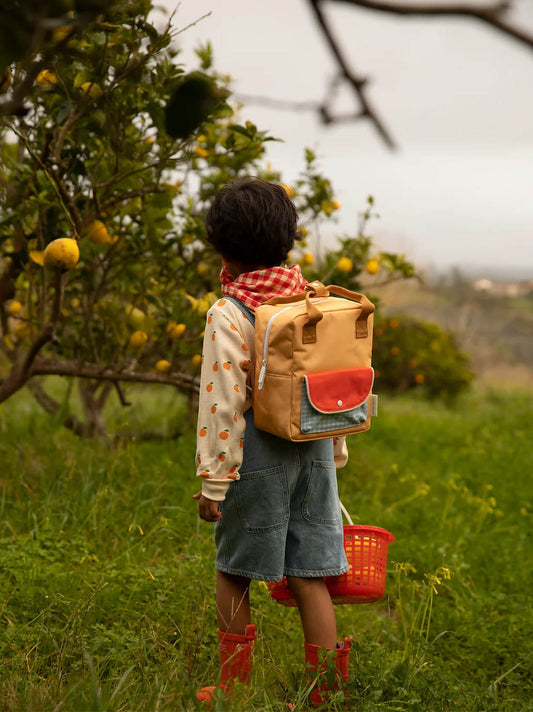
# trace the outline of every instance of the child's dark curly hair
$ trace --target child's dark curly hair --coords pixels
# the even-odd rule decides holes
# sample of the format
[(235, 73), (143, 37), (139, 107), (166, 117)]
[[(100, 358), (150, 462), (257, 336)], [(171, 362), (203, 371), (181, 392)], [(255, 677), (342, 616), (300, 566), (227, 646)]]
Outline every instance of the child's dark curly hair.
[(218, 253), (229, 260), (237, 261), (245, 265), (270, 267), (279, 265), (286, 260), (290, 251), (299, 237), (297, 226), (298, 217), (295, 206), (282, 186), (256, 178), (246, 178), (233, 180), (218, 192), (207, 214), (205, 222), (209, 241)]

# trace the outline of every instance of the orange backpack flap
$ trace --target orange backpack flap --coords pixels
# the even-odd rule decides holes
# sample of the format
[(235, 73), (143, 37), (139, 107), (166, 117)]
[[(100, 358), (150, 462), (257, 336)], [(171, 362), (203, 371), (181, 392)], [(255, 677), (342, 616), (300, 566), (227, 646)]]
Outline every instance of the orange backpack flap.
[(326, 287), (320, 282), (309, 283), (305, 292), (291, 297), (275, 298), (257, 308), (255, 314), (255, 360), (253, 397), (254, 419), (257, 427), (289, 440), (313, 440), (365, 431), (370, 427), (373, 375), (371, 364), (373, 315), (374, 306), (365, 296), (334, 285)]

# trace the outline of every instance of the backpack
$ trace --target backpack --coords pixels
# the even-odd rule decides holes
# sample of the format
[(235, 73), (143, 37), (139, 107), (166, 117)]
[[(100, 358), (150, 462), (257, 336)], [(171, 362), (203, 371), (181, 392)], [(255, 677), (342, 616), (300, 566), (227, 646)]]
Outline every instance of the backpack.
[(372, 395), (374, 372), (371, 366), (372, 334), (374, 305), (363, 295), (334, 285), (326, 286), (319, 281), (307, 284), (306, 291), (294, 296), (273, 298), (256, 308), (255, 316), (237, 299), (226, 297), (238, 305), (255, 327), (255, 362), (253, 372), (252, 405), (256, 427), (285, 439), (296, 441), (316, 440), (366, 431), (370, 428), (371, 415), (377, 415), (377, 396)]

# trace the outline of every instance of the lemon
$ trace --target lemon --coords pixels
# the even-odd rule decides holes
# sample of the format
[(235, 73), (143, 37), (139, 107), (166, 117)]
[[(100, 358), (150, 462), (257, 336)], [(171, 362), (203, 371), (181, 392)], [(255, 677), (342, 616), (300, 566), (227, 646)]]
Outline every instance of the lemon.
[(52, 34), (53, 40), (58, 43), (66, 39), (67, 36), (71, 33), (72, 29), (70, 25), (65, 25), (53, 29)]
[(281, 184), (281, 187), (284, 189), (288, 196), (290, 198), (294, 197), (295, 193), (293, 189), (290, 185), (285, 184)]
[(157, 362), (155, 366), (157, 372), (162, 373), (167, 373), (171, 368), (171, 363), (167, 360), (162, 359)]
[(194, 368), (198, 368), (201, 366), (202, 362), (202, 357), (200, 354), (196, 354), (191, 358), (191, 363)]
[(44, 267), (57, 268), (66, 271), (71, 269), (78, 263), (80, 255), (79, 248), (76, 240), (71, 238), (59, 238), (49, 243), (44, 251), (43, 258)]
[(18, 316), (22, 311), (23, 307), (20, 301), (16, 300), (12, 300), (9, 305), (7, 310), (9, 315), (12, 316)]
[(353, 271), (353, 263), (351, 259), (343, 255), (339, 260), (337, 264), (337, 269), (342, 272), (347, 273)]
[(55, 74), (50, 71), (45, 69), (41, 71), (38, 75), (36, 79), (36, 85), (43, 86), (48, 86), (57, 84), (58, 80)]
[(366, 262), (365, 269), (369, 274), (375, 274), (380, 270), (380, 266), (379, 261), (375, 258), (371, 258)]
[(101, 220), (95, 220), (89, 224), (86, 232), (89, 240), (95, 244), (101, 245), (112, 242), (112, 239), (105, 225)]
[(186, 329), (186, 325), (182, 323), (177, 324), (177, 323), (172, 321), (167, 324), (166, 331), (167, 335), (172, 339), (177, 339), (184, 333)]
[(43, 251), (31, 250), (29, 252), (29, 256), (32, 261), (41, 266), (45, 265), (44, 264), (44, 260)]
[(148, 340), (148, 336), (144, 331), (138, 330), (131, 335), (129, 343), (132, 348), (140, 348), (146, 344)]
[(137, 308), (130, 305), (126, 310), (126, 316), (128, 324), (132, 327), (138, 329), (143, 326), (146, 318), (146, 314), (141, 310)]
[(97, 99), (101, 96), (102, 90), (98, 84), (89, 81), (82, 84), (79, 88), (80, 93), (84, 96), (88, 97), (92, 99)]
[(306, 252), (305, 254), (304, 252), (302, 259), (302, 263), (307, 266), (311, 266), (314, 262), (314, 257), (312, 253), (308, 252)]
[(196, 312), (202, 317), (204, 317), (211, 306), (210, 300), (205, 297), (197, 301)]
[(331, 215), (334, 209), (334, 207), (332, 201), (328, 200), (324, 200), (321, 204), (321, 209), (327, 216)]

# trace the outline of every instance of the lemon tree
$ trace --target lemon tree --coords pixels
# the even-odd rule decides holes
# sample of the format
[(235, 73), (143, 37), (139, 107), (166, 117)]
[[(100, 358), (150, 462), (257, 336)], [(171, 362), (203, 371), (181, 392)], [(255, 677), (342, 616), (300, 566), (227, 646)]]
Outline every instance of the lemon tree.
[[(249, 122), (243, 122), (227, 99), (229, 78), (214, 71), (210, 46), (198, 50), (196, 66), (186, 70), (172, 44), (177, 29), (170, 22), (158, 29), (152, 20), (153, 3), (146, 0), (43, 1), (15, 7), (20, 33), (8, 39), (9, 13), (0, 9), (2, 95), (0, 103), (0, 403), (27, 384), (47, 410), (60, 410), (37, 376), (51, 374), (79, 378), (90, 433), (102, 431), (101, 408), (114, 388), (125, 403), (120, 384), (127, 382), (169, 383), (191, 393), (201, 364), (202, 334), (206, 311), (217, 298), (219, 263), (206, 243), (203, 220), (208, 202), (219, 188), (233, 177), (253, 173), (275, 178), (277, 174), (259, 168), (269, 136)], [(69, 415), (67, 419), (79, 432), (85, 429)]]
[[(195, 380), (205, 311), (214, 300), (217, 270), (205, 242), (202, 217), (206, 202), (219, 184), (240, 173), (252, 171), (262, 155), (265, 135), (250, 125), (241, 127), (226, 99), (228, 78), (219, 76), (212, 67), (211, 49), (198, 50), (197, 66), (186, 72), (173, 47), (174, 26), (170, 23), (158, 30), (151, 20), (151, 1), (28, 3), (24, 11), (24, 32), (1, 46), (0, 61), (3, 94), (0, 101), (0, 401), (4, 400), (39, 373), (82, 377), (88, 390), (83, 403), (97, 407), (99, 382), (145, 381), (170, 383), (187, 390)], [(188, 91), (186, 117), (180, 117), (177, 99)], [(4, 34), (8, 23), (0, 10), (0, 25)], [(41, 403), (51, 403), (40, 393)]]
[[(3, 43), (0, 53), (0, 226), (0, 403), (26, 384), (46, 410), (66, 412), (65, 421), (79, 433), (103, 434), (102, 410), (108, 396), (115, 391), (125, 404), (124, 382), (166, 383), (194, 395), (199, 371), (205, 315), (218, 296), (220, 262), (207, 243), (204, 225), (205, 211), (216, 191), (234, 177), (251, 174), (282, 182), (280, 174), (265, 163), (266, 146), (273, 138), (240, 115), (230, 99), (230, 78), (215, 71), (209, 44), (198, 50), (196, 65), (185, 69), (173, 44), (176, 29), (171, 22), (156, 27), (151, 0), (47, 0), (25, 4), (22, 36)], [(329, 180), (321, 175), (313, 152), (307, 151), (301, 177), (285, 188), (300, 212), (305, 238), (293, 256), (310, 279), (316, 276), (354, 288), (374, 252), (371, 239), (362, 233), (341, 239), (339, 248), (322, 255), (318, 249), (321, 223), (334, 220), (340, 206)], [(87, 421), (83, 424), (48, 394), (39, 376), (52, 374), (78, 379)], [(378, 255), (384, 273), (407, 274), (407, 262)], [(5, 36), (7, 15), (0, 10), (0, 29)]]

